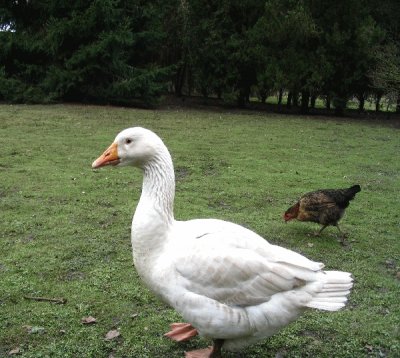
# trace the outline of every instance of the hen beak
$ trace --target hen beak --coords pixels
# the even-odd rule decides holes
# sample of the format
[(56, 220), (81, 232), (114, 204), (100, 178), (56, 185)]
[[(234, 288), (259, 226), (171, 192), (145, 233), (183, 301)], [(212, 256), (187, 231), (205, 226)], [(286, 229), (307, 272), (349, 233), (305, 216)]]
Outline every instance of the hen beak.
[(108, 165), (115, 165), (119, 164), (120, 160), (118, 156), (118, 147), (117, 143), (113, 143), (103, 154), (92, 163), (92, 168), (95, 169)]

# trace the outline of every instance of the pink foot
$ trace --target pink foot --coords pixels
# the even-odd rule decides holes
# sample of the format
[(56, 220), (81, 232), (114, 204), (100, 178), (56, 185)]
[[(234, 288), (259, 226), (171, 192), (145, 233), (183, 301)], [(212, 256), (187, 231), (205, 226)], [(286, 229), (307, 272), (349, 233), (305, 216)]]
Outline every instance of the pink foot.
[(214, 345), (205, 349), (196, 350), (188, 352), (185, 352), (185, 358), (220, 358), (222, 357), (221, 353), (221, 349), (223, 345), (224, 341), (225, 340), (219, 339), (214, 339), (213, 341)]
[(175, 341), (180, 342), (185, 341), (190, 339), (198, 334), (197, 330), (190, 324), (188, 323), (173, 323), (169, 326), (171, 327), (171, 331), (168, 332), (163, 335)]
[(185, 353), (185, 358), (210, 358), (213, 352), (213, 347), (208, 347), (208, 348), (197, 350), (186, 352)]

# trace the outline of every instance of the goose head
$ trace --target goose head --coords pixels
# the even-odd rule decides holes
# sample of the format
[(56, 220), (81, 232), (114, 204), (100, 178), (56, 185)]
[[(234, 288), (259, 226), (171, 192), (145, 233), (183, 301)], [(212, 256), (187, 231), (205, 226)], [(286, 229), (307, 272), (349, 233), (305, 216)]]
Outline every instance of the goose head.
[(164, 146), (162, 140), (153, 132), (144, 128), (138, 127), (124, 129), (117, 135), (113, 143), (105, 150), (103, 154), (92, 163), (92, 168), (96, 169), (107, 165), (120, 166), (125, 166), (130, 165), (143, 168), (142, 167), (153, 160)]

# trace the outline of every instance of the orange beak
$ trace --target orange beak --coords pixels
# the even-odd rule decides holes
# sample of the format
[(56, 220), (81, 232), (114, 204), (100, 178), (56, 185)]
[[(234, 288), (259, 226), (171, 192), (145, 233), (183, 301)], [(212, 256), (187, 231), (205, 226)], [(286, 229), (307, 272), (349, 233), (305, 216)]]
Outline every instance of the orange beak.
[(117, 143), (113, 143), (103, 154), (92, 163), (92, 168), (95, 169), (108, 165), (117, 165), (120, 161), (119, 157), (118, 156), (118, 147)]

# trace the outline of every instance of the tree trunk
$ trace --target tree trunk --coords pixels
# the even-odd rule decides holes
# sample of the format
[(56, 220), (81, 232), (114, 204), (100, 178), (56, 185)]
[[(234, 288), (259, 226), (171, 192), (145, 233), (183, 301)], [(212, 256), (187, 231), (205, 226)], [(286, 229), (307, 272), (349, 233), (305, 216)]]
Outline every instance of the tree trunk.
[(310, 106), (313, 110), (315, 107), (316, 100), (317, 96), (316, 95), (312, 95), (310, 101)]
[(244, 108), (246, 103), (247, 95), (243, 89), (240, 89), (239, 92), (237, 99), (237, 103), (238, 107), (243, 108)]
[(302, 91), (301, 94), (301, 113), (305, 114), (308, 113), (308, 105), (310, 97), (310, 95), (309, 91)]
[(237, 97), (237, 105), (239, 108), (243, 108), (245, 107), (244, 103), (245, 103), (244, 97), (243, 96), (239, 94)]
[(279, 90), (278, 99), (278, 105), (279, 107), (282, 103), (283, 93), (283, 89), (281, 89)]
[(330, 96), (327, 96), (326, 99), (326, 109), (330, 110), (331, 108), (331, 100)]
[(377, 94), (376, 96), (375, 107), (375, 111), (378, 112), (380, 111), (380, 103), (382, 96), (382, 94)]
[(335, 116), (342, 117), (344, 114), (344, 108), (342, 106), (339, 106), (335, 107), (335, 112), (334, 110)]
[(335, 110), (334, 112), (336, 116), (342, 116), (344, 115), (344, 111), (346, 107), (347, 99), (346, 99), (343, 97), (336, 97), (335, 96), (333, 105), (334, 103)]
[(182, 91), (184, 83), (186, 70), (186, 65), (184, 64), (183, 66), (179, 67), (176, 74), (175, 83), (175, 95), (179, 97), (183, 96), (182, 95)]
[(187, 77), (188, 94), (189, 98), (192, 94), (193, 86), (193, 82), (192, 71), (189, 65), (189, 70), (186, 72), (188, 72)]
[(396, 113), (400, 113), (400, 94), (398, 94), (397, 101), (396, 109)]
[(363, 94), (359, 95), (358, 100), (359, 98), (359, 109), (358, 107), (359, 112), (364, 112), (365, 103), (365, 99), (363, 95), (361, 95)]
[(293, 105), (294, 107), (298, 107), (299, 105), (299, 93), (295, 91), (294, 93), (293, 91), (293, 100), (292, 98)]
[(292, 100), (293, 94), (290, 90), (288, 93), (287, 100), (287, 107), (290, 108), (291, 108), (292, 104)]

